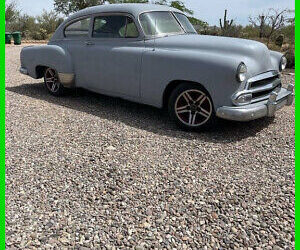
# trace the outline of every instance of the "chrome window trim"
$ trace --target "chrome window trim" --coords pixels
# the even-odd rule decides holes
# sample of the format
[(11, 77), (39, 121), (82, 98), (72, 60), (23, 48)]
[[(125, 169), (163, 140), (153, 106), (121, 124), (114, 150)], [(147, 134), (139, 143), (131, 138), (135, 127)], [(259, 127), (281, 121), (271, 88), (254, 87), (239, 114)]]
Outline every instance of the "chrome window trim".
[(89, 38), (90, 31), (92, 18), (92, 15), (83, 15), (85, 16), (78, 17), (73, 19), (69, 21), (64, 25), (63, 32), (63, 36), (65, 40), (75, 40), (71, 38), (66, 36), (65, 33), (66, 28), (72, 24), (78, 21), (90, 18), (89, 28), (88, 35), (83, 37), (84, 36), (80, 37), (79, 35), (79, 38), (84, 38), (82, 39), (75, 39), (78, 40), (83, 40), (87, 38)]
[[(182, 15), (184, 15), (188, 20), (188, 16), (183, 13), (181, 13), (177, 11), (172, 11), (172, 13), (176, 19), (177, 21), (185, 32), (187, 34), (198, 34), (196, 30), (195, 29), (195, 33), (191, 33), (187, 32), (187, 31), (183, 26), (179, 19), (178, 18), (175, 13)], [(191, 25), (193, 26), (192, 23)]]
[[(139, 23), (137, 23), (136, 18), (131, 14), (127, 12), (103, 12), (101, 13), (97, 13), (92, 15), (92, 25), (90, 33), (90, 38), (93, 39), (99, 40), (102, 39), (112, 39), (117, 40), (115, 39), (137, 40), (141, 40), (143, 39), (142, 30), (140, 26), (139, 28)], [(128, 17), (132, 19), (136, 27), (139, 34), (140, 35), (134, 38), (125, 38), (127, 37), (121, 38), (101, 38), (93, 37), (92, 35), (94, 27), (95, 18), (103, 16), (117, 16), (119, 15)], [(127, 23), (127, 20), (126, 21)]]

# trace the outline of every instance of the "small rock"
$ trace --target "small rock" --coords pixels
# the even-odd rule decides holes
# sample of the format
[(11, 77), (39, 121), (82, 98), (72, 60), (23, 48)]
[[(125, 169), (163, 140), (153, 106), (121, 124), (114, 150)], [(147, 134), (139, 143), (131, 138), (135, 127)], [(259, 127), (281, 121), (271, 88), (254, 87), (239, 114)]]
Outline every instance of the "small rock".
[(232, 227), (231, 230), (234, 234), (237, 234), (238, 230), (234, 227)]
[(110, 151), (113, 151), (117, 149), (113, 146), (108, 146), (106, 149)]

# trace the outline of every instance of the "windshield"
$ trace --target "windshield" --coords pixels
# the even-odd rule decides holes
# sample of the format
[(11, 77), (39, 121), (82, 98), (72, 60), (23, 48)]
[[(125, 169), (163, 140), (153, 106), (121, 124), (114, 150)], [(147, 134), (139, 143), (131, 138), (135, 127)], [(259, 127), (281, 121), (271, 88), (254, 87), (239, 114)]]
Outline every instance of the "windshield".
[(144, 31), (145, 35), (150, 36), (158, 36), (172, 34), (180, 34), (184, 33), (184, 30), (183, 30), (178, 22), (171, 12), (165, 12), (152, 12), (141, 14), (139, 20), (140, 18), (141, 25)]

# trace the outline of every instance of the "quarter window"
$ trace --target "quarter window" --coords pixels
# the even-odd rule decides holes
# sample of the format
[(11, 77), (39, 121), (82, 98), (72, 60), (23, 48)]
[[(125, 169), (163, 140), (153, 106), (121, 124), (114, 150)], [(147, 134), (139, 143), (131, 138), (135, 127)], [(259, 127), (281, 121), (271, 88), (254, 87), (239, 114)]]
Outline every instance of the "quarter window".
[(92, 36), (96, 38), (135, 38), (139, 36), (139, 33), (135, 24), (132, 18), (125, 16), (120, 16), (115, 15), (111, 16), (106, 16), (96, 17), (94, 23), (93, 32)]
[(65, 37), (88, 37), (89, 32), (90, 18), (85, 18), (87, 19), (82, 19), (71, 24), (65, 28)]

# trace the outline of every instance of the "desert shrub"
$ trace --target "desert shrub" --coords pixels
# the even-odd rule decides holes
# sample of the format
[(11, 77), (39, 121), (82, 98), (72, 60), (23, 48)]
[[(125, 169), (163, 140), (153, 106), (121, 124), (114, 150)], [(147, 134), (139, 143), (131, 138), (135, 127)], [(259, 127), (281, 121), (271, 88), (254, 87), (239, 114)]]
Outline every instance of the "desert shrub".
[(259, 29), (255, 27), (252, 25), (248, 25), (244, 27), (243, 27), (242, 31), (240, 32), (242, 32), (241, 37), (250, 39), (253, 38), (258, 38), (259, 36)]
[(267, 45), (270, 50), (281, 52), (281, 47), (272, 42), (266, 43), (268, 42), (264, 43)]
[(277, 37), (275, 41), (275, 44), (280, 47), (282, 47), (284, 40), (284, 36), (285, 35), (281, 34), (278, 36)]
[(207, 27), (207, 28), (200, 31), (199, 30), (199, 34), (206, 35), (219, 36), (221, 32), (219, 27), (215, 26), (211, 26)]
[(286, 57), (288, 62), (287, 67), (288, 68), (295, 68), (295, 47), (292, 45), (290, 45), (286, 51), (283, 51), (283, 52)]
[(289, 44), (294, 44), (295, 40), (295, 25), (288, 25), (286, 26), (281, 29), (281, 33), (284, 35), (286, 42), (291, 43)]
[(31, 33), (30, 32), (30, 37), (28, 37), (34, 40), (46, 40), (50, 37), (49, 36), (46, 30), (42, 28), (39, 28), (39, 29)]
[(242, 37), (242, 33), (243, 27), (240, 25), (232, 25), (232, 26), (228, 28), (229, 29), (225, 32), (224, 36), (233, 37)]

